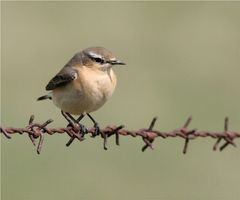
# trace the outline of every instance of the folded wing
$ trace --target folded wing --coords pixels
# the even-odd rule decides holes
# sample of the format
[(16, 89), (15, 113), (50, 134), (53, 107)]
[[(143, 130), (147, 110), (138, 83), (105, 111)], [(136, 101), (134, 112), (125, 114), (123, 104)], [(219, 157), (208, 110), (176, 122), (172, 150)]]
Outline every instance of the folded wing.
[(52, 90), (56, 88), (64, 86), (78, 77), (76, 76), (78, 75), (76, 70), (71, 67), (64, 67), (59, 73), (50, 80), (46, 87), (46, 90)]

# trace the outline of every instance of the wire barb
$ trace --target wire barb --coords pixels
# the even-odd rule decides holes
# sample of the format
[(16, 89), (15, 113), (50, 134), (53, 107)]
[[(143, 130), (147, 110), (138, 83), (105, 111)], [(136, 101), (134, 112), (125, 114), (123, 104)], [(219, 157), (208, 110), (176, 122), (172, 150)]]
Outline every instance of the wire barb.
[[(192, 120), (192, 117), (189, 117), (181, 128), (176, 129), (172, 131), (163, 131), (153, 130), (156, 123), (157, 117), (153, 118), (148, 128), (144, 128), (137, 130), (130, 130), (124, 129), (123, 125), (118, 126), (114, 125), (108, 126), (99, 130), (99, 135), (95, 135), (95, 127), (90, 128), (86, 128), (81, 124), (77, 121), (68, 120), (68, 125), (64, 128), (47, 128), (48, 125), (54, 121), (50, 119), (43, 123), (42, 124), (34, 122), (34, 115), (31, 115), (28, 124), (25, 128), (12, 128), (10, 127), (6, 128), (0, 127), (0, 131), (7, 139), (11, 139), (11, 135), (16, 133), (21, 134), (26, 133), (30, 139), (33, 145), (36, 146), (36, 139), (38, 139), (37, 149), (37, 153), (40, 154), (43, 145), (44, 139), (46, 134), (52, 135), (56, 133), (62, 134), (66, 133), (70, 138), (66, 145), (67, 146), (71, 145), (76, 138), (81, 142), (86, 138), (83, 137), (87, 134), (91, 134), (92, 137), (100, 136), (103, 140), (103, 146), (104, 150), (107, 150), (107, 139), (115, 134), (115, 141), (116, 145), (120, 145), (119, 138), (120, 140), (120, 135), (124, 136), (141, 137), (145, 145), (142, 147), (142, 151), (144, 151), (148, 148), (153, 149), (153, 144), (154, 140), (158, 137), (164, 138), (171, 137), (179, 137), (184, 139), (184, 144), (183, 153), (186, 155), (190, 140), (192, 140), (201, 137), (209, 137), (217, 140), (216, 141), (213, 147), (213, 151), (219, 149), (220, 151), (224, 150), (227, 146), (231, 145), (236, 147), (234, 140), (240, 137), (240, 132), (234, 131), (229, 131), (229, 119), (230, 118), (226, 117), (224, 123), (224, 131), (220, 132), (206, 131), (200, 131), (196, 129), (188, 129), (189, 126)], [(222, 146), (218, 147), (222, 140), (226, 141)]]

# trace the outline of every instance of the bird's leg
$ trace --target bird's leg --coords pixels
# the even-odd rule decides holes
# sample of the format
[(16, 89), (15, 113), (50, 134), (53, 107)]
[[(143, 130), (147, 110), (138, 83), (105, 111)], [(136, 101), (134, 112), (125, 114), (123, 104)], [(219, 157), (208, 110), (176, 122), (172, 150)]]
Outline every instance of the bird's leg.
[(85, 115), (83, 114), (82, 114), (77, 118), (76, 122), (78, 123), (82, 120)]
[(69, 125), (74, 126), (75, 120), (70, 114), (65, 112), (61, 110), (61, 113), (68, 122), (69, 124), (66, 126), (71, 126)]
[(88, 112), (87, 114), (88, 116), (94, 124), (95, 132), (93, 136), (94, 137), (100, 134), (100, 129), (98, 124), (94, 119)]

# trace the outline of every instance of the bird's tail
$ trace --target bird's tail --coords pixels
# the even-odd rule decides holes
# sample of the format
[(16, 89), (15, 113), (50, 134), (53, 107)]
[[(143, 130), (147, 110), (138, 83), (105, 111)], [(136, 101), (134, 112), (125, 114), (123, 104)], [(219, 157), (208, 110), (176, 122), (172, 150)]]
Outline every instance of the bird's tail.
[(36, 100), (38, 101), (42, 100), (49, 99), (51, 100), (52, 98), (52, 94), (50, 92), (49, 94), (42, 96), (41, 96)]

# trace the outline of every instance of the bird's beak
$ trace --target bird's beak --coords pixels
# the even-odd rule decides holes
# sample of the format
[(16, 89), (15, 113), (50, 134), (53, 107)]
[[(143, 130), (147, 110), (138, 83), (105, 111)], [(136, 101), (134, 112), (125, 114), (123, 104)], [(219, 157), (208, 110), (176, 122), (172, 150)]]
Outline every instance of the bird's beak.
[(113, 65), (125, 65), (127, 64), (119, 60), (113, 60), (109, 62)]

